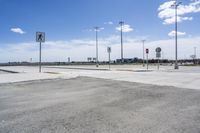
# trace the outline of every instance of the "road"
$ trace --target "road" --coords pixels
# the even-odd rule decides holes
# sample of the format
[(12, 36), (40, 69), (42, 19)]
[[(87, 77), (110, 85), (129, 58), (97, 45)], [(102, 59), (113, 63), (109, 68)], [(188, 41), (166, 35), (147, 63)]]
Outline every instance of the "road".
[(0, 133), (200, 133), (200, 90), (186, 89), (167, 86), (161, 86), (138, 83), (85, 77), (75, 77), (77, 78), (65, 79), (56, 79), (44, 80), (30, 81), (15, 83), (0, 84)]

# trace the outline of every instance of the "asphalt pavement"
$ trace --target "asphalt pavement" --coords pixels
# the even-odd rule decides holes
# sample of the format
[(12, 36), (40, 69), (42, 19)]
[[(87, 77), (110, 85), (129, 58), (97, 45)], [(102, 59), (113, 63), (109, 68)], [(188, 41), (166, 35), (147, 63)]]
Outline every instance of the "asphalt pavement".
[(200, 90), (196, 90), (172, 87), (168, 86), (161, 86), (122, 81), (118, 81), (85, 77), (76, 77), (78, 78), (66, 79), (60, 79), (42, 80), (13, 83), (0, 84), (0, 133), (200, 133)]

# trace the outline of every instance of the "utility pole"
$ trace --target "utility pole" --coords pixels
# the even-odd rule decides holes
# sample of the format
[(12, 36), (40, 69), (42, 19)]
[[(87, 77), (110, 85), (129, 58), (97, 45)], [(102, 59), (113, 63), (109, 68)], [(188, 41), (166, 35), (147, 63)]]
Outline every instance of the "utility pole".
[(142, 40), (143, 46), (143, 67), (145, 67), (145, 60), (144, 62), (145, 55), (144, 51), (145, 49), (144, 48), (144, 44), (146, 40)]
[(124, 23), (125, 22), (121, 21), (119, 23), (121, 27), (121, 62), (123, 63), (124, 62), (123, 51), (123, 27)]
[(95, 28), (96, 34), (96, 67), (99, 67), (98, 52), (98, 33), (100, 28), (96, 26)]
[(178, 29), (177, 14), (177, 11), (178, 7), (181, 3), (182, 2), (177, 2), (177, 0), (176, 0), (174, 4), (171, 6), (175, 8), (175, 64), (174, 68), (177, 69), (179, 69), (178, 62), (178, 51), (177, 48), (178, 50), (177, 44), (178, 46), (178, 37), (177, 33)]

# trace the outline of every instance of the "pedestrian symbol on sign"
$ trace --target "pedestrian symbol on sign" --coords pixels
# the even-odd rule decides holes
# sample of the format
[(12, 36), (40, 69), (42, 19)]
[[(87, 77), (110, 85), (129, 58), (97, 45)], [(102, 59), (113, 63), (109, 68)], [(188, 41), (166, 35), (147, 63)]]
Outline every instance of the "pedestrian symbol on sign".
[(44, 40), (41, 38), (43, 38), (42, 34), (39, 34), (38, 40), (40, 41)]
[(36, 42), (45, 42), (45, 33), (43, 32), (36, 32)]

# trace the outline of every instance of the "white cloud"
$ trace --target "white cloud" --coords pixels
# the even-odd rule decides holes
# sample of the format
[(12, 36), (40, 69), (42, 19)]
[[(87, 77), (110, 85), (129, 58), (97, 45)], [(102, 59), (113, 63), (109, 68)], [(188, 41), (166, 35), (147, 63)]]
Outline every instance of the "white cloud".
[[(85, 29), (81, 31), (83, 32), (92, 32), (96, 31), (95, 26), (94, 28), (89, 29)], [(105, 29), (104, 27), (99, 27), (98, 31), (101, 31)]]
[[(173, 37), (175, 36), (176, 31), (170, 31), (172, 32), (168, 33), (168, 36)], [(177, 35), (180, 36), (185, 36), (186, 34), (186, 32), (177, 32)]]
[[(177, 22), (180, 22), (188, 20), (190, 21), (193, 20), (193, 17), (183, 17), (177, 16)], [(175, 22), (175, 17), (170, 17), (172, 18), (168, 18), (164, 20), (163, 24), (174, 24)]]
[[(95, 43), (95, 39), (75, 39), (77, 40), (61, 41), (50, 41), (42, 44), (42, 60), (47, 62), (48, 61), (67, 61), (67, 57), (71, 57), (71, 61), (86, 61), (88, 57), (95, 57), (95, 49), (96, 51)], [(0, 58), (0, 62), (17, 61), (29, 61), (31, 57), (35, 63), (38, 61), (39, 45), (34, 42), (26, 42), (28, 43), (7, 44), (4, 47), (0, 44), (0, 50), (1, 54)], [(116, 35), (113, 35), (107, 38), (99, 38), (99, 57), (101, 61), (108, 59), (107, 50), (107, 46), (111, 46), (112, 50), (111, 56), (113, 60), (114, 59), (120, 58), (120, 36)], [(174, 55), (175, 51), (174, 46), (175, 46), (173, 38), (165, 40), (159, 40), (150, 42), (146, 41), (145, 44), (145, 48), (149, 48), (150, 50), (149, 58), (155, 58), (155, 48), (159, 46), (164, 53), (164, 58), (174, 59)], [(193, 47), (197, 47), (197, 49), (200, 49), (198, 42), (200, 42), (200, 37), (193, 37), (189, 38), (178, 38), (178, 55), (179, 59), (186, 57), (190, 58), (193, 53)], [(125, 37), (124, 40), (124, 58), (130, 58), (137, 57), (142, 58), (142, 43), (135, 40), (140, 40), (133, 37)], [(200, 57), (200, 55), (197, 56)]]
[[(181, 5), (179, 6), (177, 11), (178, 17), (178, 22), (188, 21), (189, 19), (189, 21), (193, 20), (193, 17), (189, 16), (185, 16), (185, 15), (193, 13), (197, 13), (200, 12), (200, 0), (191, 0), (191, 2), (187, 5)], [(164, 3), (158, 8), (159, 14), (158, 12), (158, 17), (163, 20), (163, 24), (171, 24), (175, 23), (175, 12), (172, 6), (175, 2), (176, 1), (169, 1)]]
[[(126, 24), (124, 24), (122, 28), (123, 28), (123, 32), (129, 32), (133, 31), (133, 29), (130, 25)], [(117, 31), (121, 31), (121, 26), (119, 26), (117, 27), (116, 28)]]
[(25, 30), (24, 32), (21, 28), (11, 28), (11, 31), (15, 33), (24, 34), (25, 34)]
[[(97, 31), (101, 31), (105, 29), (104, 27), (99, 27)], [(96, 31), (95, 27), (94, 30), (95, 31)]]
[(174, 5), (174, 1), (169, 1), (167, 2), (166, 2), (161, 5), (160, 6), (158, 9), (159, 11), (164, 10), (170, 8), (173, 3)]
[(104, 22), (104, 24), (108, 25), (112, 25), (115, 24), (111, 21), (107, 21), (109, 22)]
[(98, 30), (104, 30), (106, 28), (102, 27)]
[(95, 30), (93, 29), (86, 29), (82, 30), (82, 32), (91, 32)]

